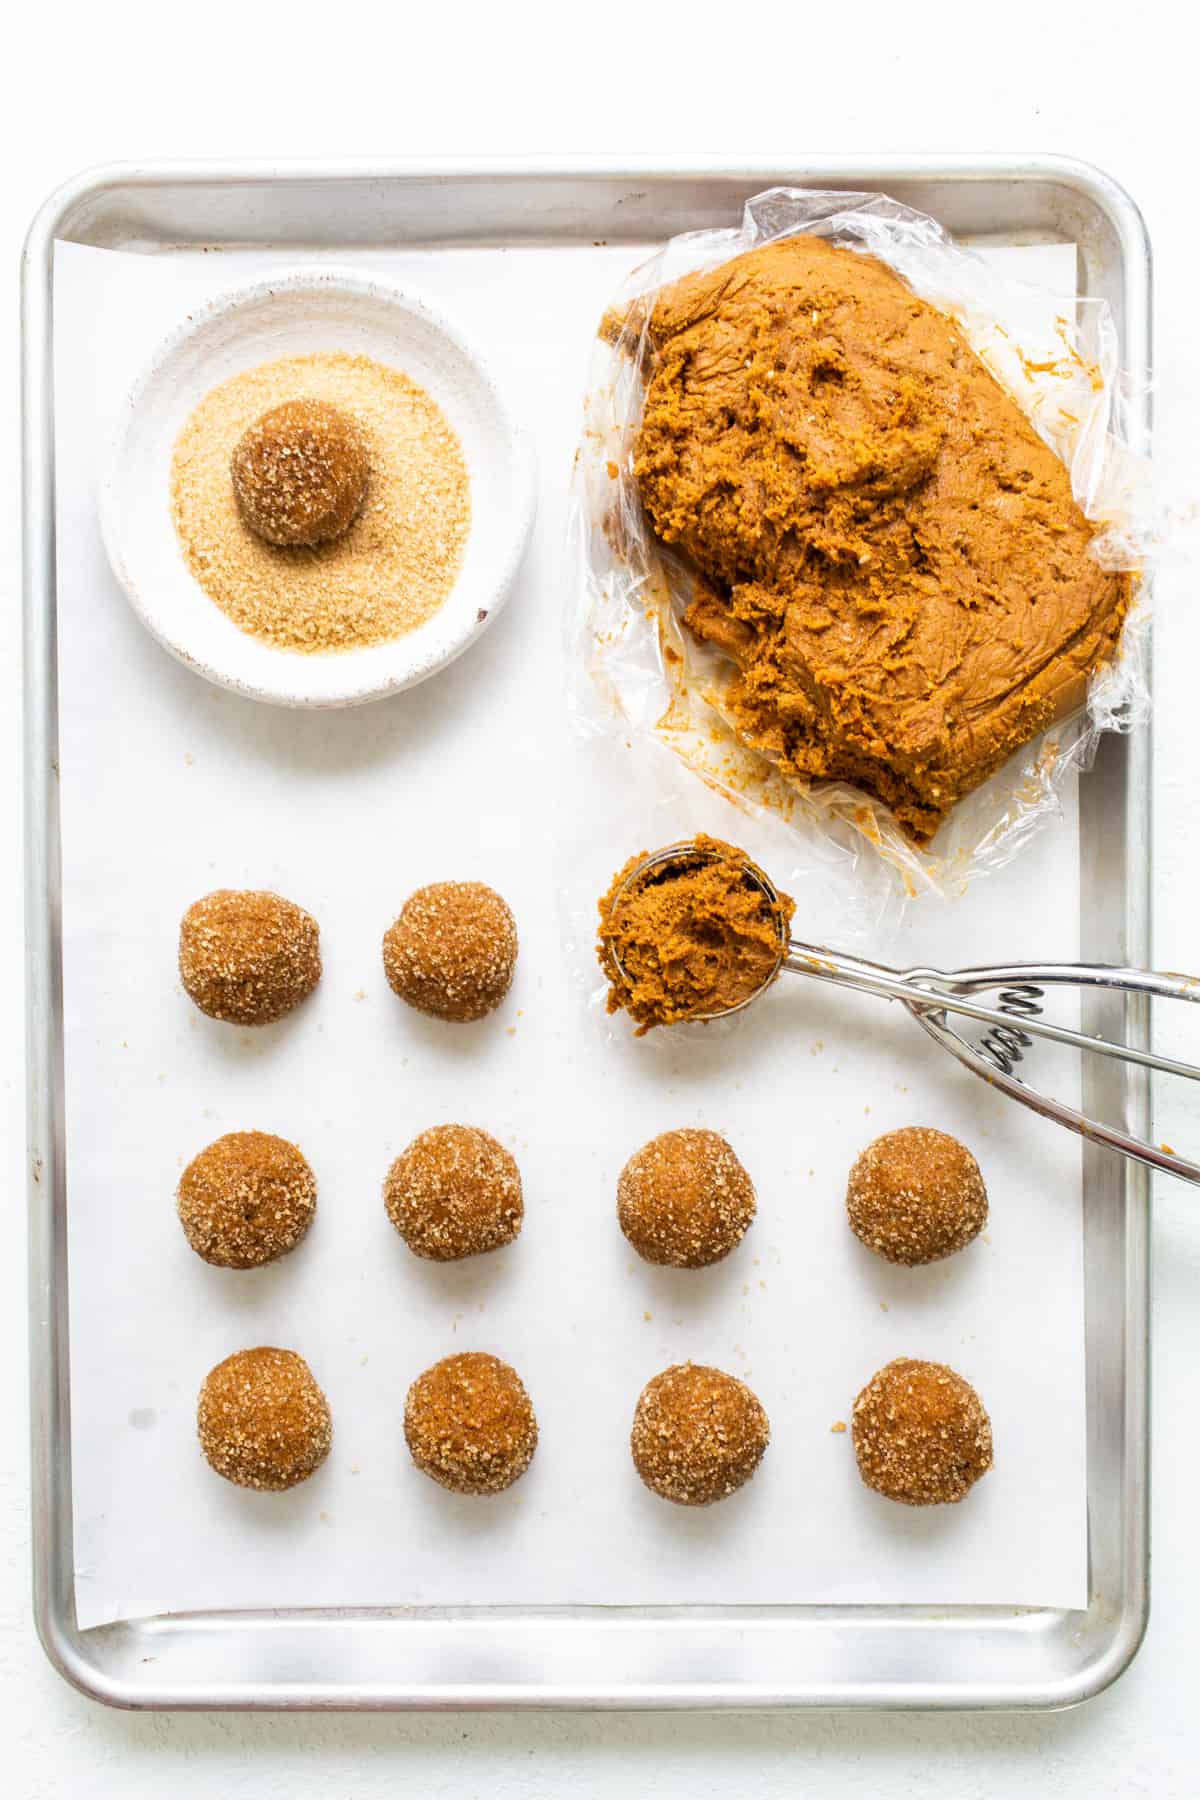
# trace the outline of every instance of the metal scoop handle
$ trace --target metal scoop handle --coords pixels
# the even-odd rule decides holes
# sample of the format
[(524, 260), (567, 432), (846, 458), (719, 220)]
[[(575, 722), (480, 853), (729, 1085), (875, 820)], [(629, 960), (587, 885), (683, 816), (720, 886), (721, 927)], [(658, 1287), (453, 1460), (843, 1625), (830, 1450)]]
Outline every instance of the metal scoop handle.
[(1106, 1125), (1028, 1086), (998, 1060), (969, 1043), (946, 1022), (949, 1012), (992, 1025), (1016, 1042), (1014, 1060), (1019, 1060), (1021, 1041), (1027, 1044), (1036, 1036), (1163, 1073), (1200, 1081), (1200, 1067), (1054, 1025), (1037, 1017), (1036, 1008), (1018, 1010), (988, 1007), (967, 997), (974, 992), (1005, 989), (1032, 994), (1046, 986), (1098, 987), (1159, 998), (1200, 1002), (1200, 980), (1183, 975), (1151, 972), (1109, 965), (1014, 963), (947, 972), (925, 968), (900, 970), (791, 940), (780, 968), (902, 1002), (930, 1037), (975, 1074), (1044, 1117), (1149, 1166), (1200, 1185), (1200, 1165)]

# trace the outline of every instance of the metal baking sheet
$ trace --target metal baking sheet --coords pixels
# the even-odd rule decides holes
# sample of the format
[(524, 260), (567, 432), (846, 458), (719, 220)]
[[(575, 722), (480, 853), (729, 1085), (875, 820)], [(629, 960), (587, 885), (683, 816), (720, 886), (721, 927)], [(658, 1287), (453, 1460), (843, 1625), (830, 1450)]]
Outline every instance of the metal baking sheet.
[[(74, 1629), (64, 1311), (51, 1320), (54, 1354), (35, 1344), (35, 1425), (41, 1433), (46, 1386), (55, 1384), (59, 1435), (46, 1449), (57, 1480), (42, 1490), (49, 1511), (39, 1514), (39, 1619), (51, 1654), (90, 1691), (131, 1704), (251, 1705), (578, 1704), (1061, 1704), (1103, 1683), (1136, 1643), (1142, 1609), (1136, 1534), (1105, 1588), (1098, 1581), (1097, 1444), (1106, 1445), (1108, 1498), (1120, 1487), (1122, 1534), (1144, 1517), (1144, 1484), (1133, 1479), (1145, 1443), (1138, 1429), (1114, 1446), (1111, 1394), (1097, 1415), (1097, 1371), (1123, 1317), (1127, 1331), (1144, 1324), (1144, 1191), (1110, 1164), (1088, 1159), (1086, 1208), (1092, 1605), (1082, 1614), (956, 1608), (934, 1618), (926, 1609), (801, 1607), (484, 1609), (321, 1614), (217, 1615), (116, 1625), (80, 1634)], [(995, 170), (991, 206), (963, 216), (964, 193), (987, 193), (985, 173), (949, 172), (938, 194), (912, 184), (921, 171), (808, 165), (715, 175), (696, 169), (624, 172), (527, 170), (286, 173), (271, 190), (283, 232), (253, 225), (264, 190), (247, 173), (163, 172), (158, 178), (102, 177), (42, 217), (43, 252), (54, 236), (127, 251), (183, 242), (230, 246), (264, 240), (295, 245), (643, 241), (689, 225), (728, 222), (748, 193), (772, 182), (885, 187), (941, 216), (955, 231), (995, 242), (1066, 241), (1079, 245), (1080, 289), (1108, 291), (1127, 336), (1127, 362), (1138, 372), (1130, 326), (1146, 296), (1129, 274), (1138, 244), (1136, 214), (1102, 179), (1069, 166)], [(1138, 747), (1118, 744), (1085, 786), (1082, 836), (1085, 954), (1144, 961), (1135, 880), (1145, 872), (1135, 856), (1145, 775)], [(60, 1065), (60, 1009), (47, 1013), (49, 1044), (38, 1033), (39, 982), (57, 981), (58, 939), (45, 913), (47, 862), (57, 851), (57, 821), (41, 816), (33, 794), (34, 1083)], [(53, 1251), (47, 1278), (63, 1275), (60, 1077), (34, 1095), (33, 1155), (43, 1160), (34, 1196), (34, 1252)], [(52, 594), (39, 580), (37, 469), (30, 467), (31, 778), (48, 752), (53, 693), (36, 678), (53, 670)], [(30, 454), (36, 462), (38, 404), (50, 371), (36, 367), (50, 268), (37, 266), (35, 231), (30, 274)], [(1098, 817), (1126, 807), (1125, 855), (1097, 870)], [(1123, 1313), (1096, 1298), (1099, 1279), (1120, 1280), (1129, 1302)], [(1144, 1380), (1123, 1395), (1124, 1416), (1144, 1422)], [(1146, 1100), (1132, 1082), (1110, 1100), (1136, 1111)], [(210, 189), (227, 195), (231, 209), (218, 229)], [(1129, 1480), (1113, 1481), (1112, 1448), (1128, 1458)], [(134, 1645), (144, 1631), (157, 1634), (148, 1665)], [(1138, 1366), (1135, 1354), (1114, 1361), (1111, 1380)], [(243, 1684), (229, 1674), (247, 1663), (253, 1671)], [(35, 1479), (48, 1475), (39, 1448)]]

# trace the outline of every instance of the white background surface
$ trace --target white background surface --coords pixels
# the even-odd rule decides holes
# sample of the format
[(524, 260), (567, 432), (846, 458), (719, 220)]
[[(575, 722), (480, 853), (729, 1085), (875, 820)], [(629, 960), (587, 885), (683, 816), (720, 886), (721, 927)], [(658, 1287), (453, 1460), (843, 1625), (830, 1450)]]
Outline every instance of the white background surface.
[[(1194, 64), (1164, 8), (1095, 7), (1084, 17), (1021, 4), (971, 20), (957, 7), (900, 10), (863, 3), (847, 24), (791, 5), (730, 12), (754, 37), (740, 44), (727, 24), (699, 43), (677, 8), (660, 22), (647, 7), (488, 9), (485, 15), (294, 7), (288, 22), (219, 1), (186, 18), (148, 7), (43, 11), (14, 31), (4, 120), (3, 231), (10, 255), (43, 193), (82, 164), (115, 156), (498, 150), (768, 151), (799, 162), (805, 150), (1050, 148), (1093, 159), (1122, 179), (1145, 209), (1155, 246), (1158, 295), (1158, 450), (1179, 492), (1198, 491), (1194, 430), (1200, 398), (1193, 170), (1169, 145), (1194, 110)], [(1145, 1650), (1115, 1690), (1072, 1715), (1028, 1719), (955, 1717), (279, 1719), (117, 1717), (70, 1694), (44, 1663), (28, 1622), (22, 1232), (24, 1196), (17, 854), (15, 282), (4, 291), (10, 429), (5, 460), (3, 667), (10, 697), (4, 712), (5, 931), (12, 950), (2, 969), (9, 1253), (0, 1270), (0, 1699), (8, 1790), (19, 1796), (355, 1795), (899, 1795), (1192, 1795), (1200, 1742), (1194, 1699), (1194, 1619), (1200, 1608), (1200, 1560), (1195, 1541), (1195, 1369), (1200, 1363), (1200, 1224), (1192, 1191), (1163, 1184), (1156, 1199), (1155, 1607)], [(1200, 631), (1190, 603), (1194, 572), (1183, 565), (1159, 582), (1156, 958), (1163, 967), (1197, 964), (1193, 695)], [(1160, 1097), (1159, 1134), (1175, 1144), (1200, 1142), (1200, 1111), (1169, 1092)]]

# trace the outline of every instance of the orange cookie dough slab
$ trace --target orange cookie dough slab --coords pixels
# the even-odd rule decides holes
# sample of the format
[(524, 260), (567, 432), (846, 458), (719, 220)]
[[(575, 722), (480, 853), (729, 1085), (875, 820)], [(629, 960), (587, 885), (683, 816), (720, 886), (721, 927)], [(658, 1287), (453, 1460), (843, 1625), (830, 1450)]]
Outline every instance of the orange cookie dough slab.
[(685, 621), (695, 635), (724, 649), (737, 663), (726, 706), (741, 736), (800, 779), (845, 779), (887, 803), (913, 841), (927, 843), (952, 807), (1041, 729), (1082, 705), (1088, 675), (1116, 651), (1132, 578), (1106, 571), (1088, 554), (1094, 530), (1074, 501), (1066, 468), (978, 358), (955, 323), (919, 297), (883, 262), (807, 235), (771, 244), (665, 288), (652, 309), (646, 402), (634, 463), (641, 499), (657, 536), (683, 552), (699, 579)]

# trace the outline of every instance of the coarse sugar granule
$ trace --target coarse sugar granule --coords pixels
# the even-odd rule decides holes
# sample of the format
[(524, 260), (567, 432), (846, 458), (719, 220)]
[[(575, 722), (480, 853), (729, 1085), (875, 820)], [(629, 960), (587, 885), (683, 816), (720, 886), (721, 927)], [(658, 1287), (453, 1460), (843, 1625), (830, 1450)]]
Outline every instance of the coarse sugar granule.
[[(397, 638), (427, 621), (447, 599), (460, 570), (469, 533), (471, 512), (469, 476), (459, 440), (432, 397), (401, 372), (363, 356), (325, 352), (274, 360), (234, 376), (209, 391), (188, 419), (174, 447), (171, 478), (172, 515), (188, 567), (203, 589), (239, 628), (284, 650), (315, 653), (359, 648)], [(327, 402), (352, 421), (366, 446), (370, 472), (364, 503), (346, 532), (326, 543), (280, 547), (260, 540), (241, 518), (231, 476), (232, 455), (247, 429), (275, 406), (300, 399)]]

